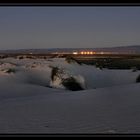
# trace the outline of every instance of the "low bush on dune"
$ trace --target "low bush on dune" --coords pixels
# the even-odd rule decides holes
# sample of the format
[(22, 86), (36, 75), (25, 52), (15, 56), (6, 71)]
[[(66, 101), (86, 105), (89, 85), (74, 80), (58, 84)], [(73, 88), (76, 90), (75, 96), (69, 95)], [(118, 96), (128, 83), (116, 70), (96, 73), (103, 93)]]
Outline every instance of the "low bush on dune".
[(83, 90), (84, 90), (80, 83), (77, 81), (77, 79), (67, 74), (66, 74), (64, 70), (57, 67), (52, 67), (51, 80), (51, 86), (54, 87), (52, 86), (56, 87), (57, 86), (56, 83), (58, 84), (58, 87), (62, 87), (60, 85), (64, 86), (66, 89), (74, 91)]
[(2, 70), (6, 73), (15, 73), (16, 71), (16, 70), (12, 68), (8, 68), (10, 69)]
[(59, 77), (60, 69), (57, 67), (52, 67), (51, 80), (54, 81), (55, 80), (55, 76)]
[(75, 78), (71, 77), (67, 78), (62, 81), (62, 83), (68, 90), (76, 91), (80, 90), (84, 90), (81, 86), (76, 80)]
[(71, 64), (72, 63), (76, 63), (80, 65), (82, 64), (77, 60), (75, 58), (68, 56), (65, 58), (66, 62), (67, 62)]
[(23, 56), (19, 56), (18, 59), (24, 59), (24, 57)]
[(137, 84), (138, 83), (140, 82), (140, 75), (139, 75), (136, 80)]
[(132, 67), (131, 70), (132, 68), (132, 72), (136, 72), (138, 70), (137, 67)]

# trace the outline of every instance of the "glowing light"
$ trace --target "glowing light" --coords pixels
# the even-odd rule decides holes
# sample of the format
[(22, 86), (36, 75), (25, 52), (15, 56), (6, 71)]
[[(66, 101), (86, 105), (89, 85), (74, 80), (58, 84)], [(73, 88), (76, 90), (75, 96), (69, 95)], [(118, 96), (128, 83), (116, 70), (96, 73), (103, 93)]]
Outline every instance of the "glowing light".
[(77, 52), (73, 52), (74, 55), (77, 55), (79, 53)]
[(84, 54), (84, 52), (81, 52), (81, 54)]

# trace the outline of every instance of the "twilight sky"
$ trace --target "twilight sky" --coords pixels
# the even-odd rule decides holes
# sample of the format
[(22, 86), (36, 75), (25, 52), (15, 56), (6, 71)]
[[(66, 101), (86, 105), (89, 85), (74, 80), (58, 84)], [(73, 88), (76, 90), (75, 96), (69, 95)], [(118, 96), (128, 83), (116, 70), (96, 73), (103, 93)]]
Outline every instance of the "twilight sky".
[(4, 7), (0, 6), (0, 49), (7, 49), (40, 48), (62, 48), (71, 47), (76, 48), (80, 47), (85, 48), (104, 47), (108, 47), (124, 45), (140, 45), (140, 7), (125, 7), (121, 6), (115, 7), (114, 6), (102, 7), (87, 6), (81, 7), (67, 7), (69, 6), (63, 7), (42, 6), (32, 7)]

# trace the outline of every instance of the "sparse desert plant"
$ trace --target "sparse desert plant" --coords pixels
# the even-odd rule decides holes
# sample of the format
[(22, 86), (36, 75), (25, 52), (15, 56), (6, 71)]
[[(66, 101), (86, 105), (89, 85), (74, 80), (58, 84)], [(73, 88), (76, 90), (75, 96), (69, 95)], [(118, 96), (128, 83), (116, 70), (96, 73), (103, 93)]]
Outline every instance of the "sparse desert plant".
[(80, 66), (81, 64), (79, 61), (72, 57), (68, 56), (64, 59), (67, 61), (67, 62), (71, 64), (72, 63), (78, 63)]
[(62, 75), (62, 69), (61, 71), (58, 67), (54, 67), (50, 66), (52, 67), (51, 80), (53, 81), (55, 78), (55, 76), (62, 78), (60, 76), (61, 73)]
[(45, 57), (44, 55), (43, 59), (47, 59), (46, 55)]
[(53, 81), (56, 75), (57, 76), (58, 76), (59, 70), (59, 68), (57, 67), (52, 67), (51, 80)]
[(140, 75), (139, 75), (136, 80), (137, 84), (138, 83), (140, 82)]
[[(74, 91), (83, 90), (84, 90), (84, 89), (79, 82), (77, 82), (76, 78), (73, 78), (75, 77), (68, 75), (70, 74), (65, 73), (65, 71), (64, 70), (57, 67), (52, 67), (52, 71), (51, 76), (52, 83), (54, 83), (54, 86), (57, 80), (57, 84), (58, 83), (66, 88), (66, 89)], [(58, 86), (59, 88), (59, 85)]]
[(20, 59), (21, 59), (25, 58), (22, 56), (17, 57)]
[(82, 90), (83, 90), (83, 89), (79, 83), (77, 82), (75, 78), (71, 77), (68, 78), (64, 79), (63, 78), (62, 85), (63, 85), (69, 90), (75, 91)]
[(31, 59), (33, 58), (33, 56), (27, 55), (26, 58)]
[(11, 68), (8, 69), (4, 72), (9, 73), (15, 73), (17, 71), (15, 69)]
[(133, 67), (132, 70), (132, 72), (136, 72), (137, 71), (137, 67)]

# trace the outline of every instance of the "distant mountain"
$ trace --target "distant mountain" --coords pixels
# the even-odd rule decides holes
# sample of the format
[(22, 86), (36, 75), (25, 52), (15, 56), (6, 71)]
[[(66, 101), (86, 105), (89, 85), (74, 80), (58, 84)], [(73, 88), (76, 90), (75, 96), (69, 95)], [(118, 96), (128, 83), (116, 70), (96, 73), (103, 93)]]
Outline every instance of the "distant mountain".
[(136, 45), (134, 46), (123, 46), (108, 48), (103, 48), (97, 49), (95, 50), (104, 51), (114, 52), (127, 53), (140, 53), (140, 45)]
[(102, 52), (100, 51), (108, 52), (112, 52), (116, 53), (114, 52), (123, 53), (140, 53), (140, 45), (136, 45), (132, 46), (120, 46), (116, 47), (104, 48), (56, 48), (42, 49), (44, 48), (40, 49), (26, 49), (10, 50), (0, 50), (0, 53), (43, 53), (41, 54), (46, 53), (61, 52), (66, 52), (81, 51), (93, 51)]

